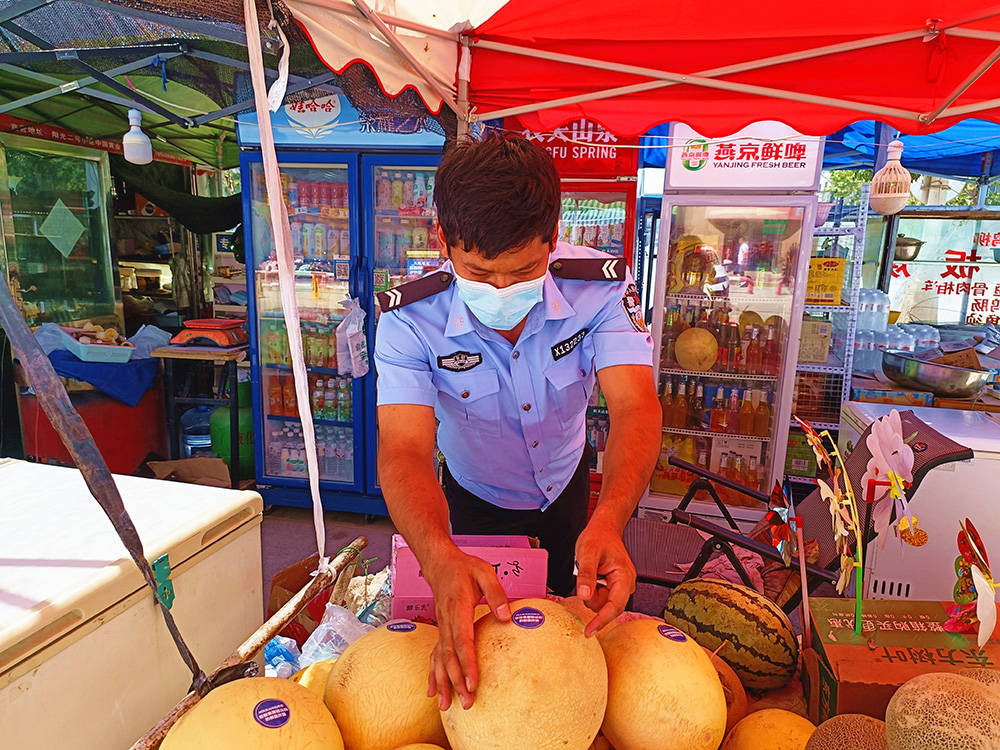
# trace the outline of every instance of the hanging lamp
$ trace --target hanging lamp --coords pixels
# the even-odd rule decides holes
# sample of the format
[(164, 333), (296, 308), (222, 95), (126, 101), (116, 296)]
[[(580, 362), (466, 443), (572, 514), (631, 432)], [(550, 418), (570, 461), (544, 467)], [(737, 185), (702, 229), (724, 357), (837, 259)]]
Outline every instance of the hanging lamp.
[(873, 176), (870, 194), (870, 205), (874, 211), (884, 216), (896, 214), (906, 206), (910, 196), (911, 175), (900, 163), (901, 155), (903, 151), (903, 143), (898, 140), (893, 140), (887, 146), (887, 163)]
[(150, 163), (153, 158), (152, 146), (149, 138), (141, 129), (141, 112), (136, 109), (128, 109), (128, 117), (130, 128), (123, 137), (123, 154), (125, 159), (131, 163), (142, 165)]

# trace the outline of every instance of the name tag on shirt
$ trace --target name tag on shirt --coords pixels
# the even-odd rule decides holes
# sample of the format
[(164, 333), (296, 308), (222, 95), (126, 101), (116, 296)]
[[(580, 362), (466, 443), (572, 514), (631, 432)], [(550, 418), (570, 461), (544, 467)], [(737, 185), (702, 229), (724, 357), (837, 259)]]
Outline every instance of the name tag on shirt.
[(569, 354), (579, 345), (589, 331), (589, 328), (583, 328), (575, 334), (551, 347), (552, 355), (556, 361)]

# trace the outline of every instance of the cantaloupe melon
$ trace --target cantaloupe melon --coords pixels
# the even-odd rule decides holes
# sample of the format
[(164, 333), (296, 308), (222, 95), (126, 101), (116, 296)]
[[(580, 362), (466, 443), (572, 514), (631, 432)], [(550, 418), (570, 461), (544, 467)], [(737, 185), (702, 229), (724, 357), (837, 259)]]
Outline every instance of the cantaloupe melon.
[(806, 746), (806, 750), (887, 750), (886, 726), (884, 721), (862, 714), (847, 713), (835, 716), (820, 724), (810, 738)]
[(763, 329), (764, 322), (761, 316), (757, 312), (750, 310), (746, 310), (741, 312), (738, 319), (738, 326), (741, 333), (749, 326), (750, 327), (757, 326)]
[(445, 750), (441, 746), (427, 743), (416, 743), (414, 744), (408, 744), (395, 749), (398, 750)]
[(325, 690), (329, 675), (335, 661), (335, 659), (329, 659), (316, 662), (300, 670), (291, 679), (309, 690), (322, 700), (325, 700)]
[[(572, 596), (560, 600), (561, 604), (579, 617), (586, 627), (597, 614), (587, 606), (583, 599), (577, 596)], [(598, 631), (596, 635), (600, 636), (606, 633), (611, 629), (619, 624), (636, 619), (654, 619), (662, 623), (661, 618), (652, 618), (645, 614), (633, 612), (624, 612)]]
[(694, 327), (686, 329), (677, 336), (675, 343), (675, 358), (679, 366), (685, 370), (698, 371), (708, 371), (716, 362), (718, 355), (718, 342), (715, 336), (708, 329)]
[(705, 648), (716, 671), (722, 685), (726, 702), (727, 712), (726, 733), (748, 713), (748, 698), (746, 692), (733, 669), (721, 658), (721, 657)]
[(773, 690), (783, 687), (797, 670), (799, 649), (796, 634), (786, 614), (768, 598), (748, 587), (714, 579), (696, 578), (678, 585), (668, 599), (663, 618), (712, 651), (721, 648), (718, 653), (735, 671), (744, 687), (749, 690)]
[(910, 679), (899, 688), (889, 702), (886, 713), (886, 723), (888, 746), (890, 750), (995, 750), (1000, 747), (1000, 696), (989, 687), (973, 679), (952, 673), (926, 673)]
[(694, 641), (674, 627), (652, 620), (642, 619), (620, 624), (600, 638), (608, 667), (608, 705), (601, 732), (617, 750), (716, 750), (725, 735), (727, 713), (725, 696), (719, 678), (708, 654)]
[(1000, 670), (981, 667), (979, 668), (972, 668), (959, 671), (958, 674), (978, 681), (990, 687), (1000, 694)]
[(318, 747), (327, 750), (345, 750), (341, 734), (335, 721), (320, 699), (304, 687), (288, 679), (261, 677), (241, 679), (221, 685), (204, 697), (171, 728), (161, 745), (161, 750), (233, 750), (251, 747), (260, 750), (311, 750)]
[(438, 629), (432, 625), (396, 620), (367, 633), (352, 643), (334, 663), (326, 686), (325, 701), (341, 729), (346, 750), (394, 750), (402, 745), (422, 742), (443, 745), (446, 741), (436, 697), (427, 697), (431, 653), (438, 640)]
[(483, 617), (491, 612), (489, 605), (485, 604), (478, 604), (474, 606), (473, 621), (477, 621)]
[(611, 744), (606, 738), (601, 735), (598, 735), (588, 750), (615, 750)]
[(766, 709), (746, 715), (728, 734), (720, 750), (803, 750), (816, 728), (811, 722), (797, 714), (780, 709)]
[(543, 750), (587, 750), (598, 733), (607, 703), (607, 670), (602, 650), (596, 638), (586, 638), (581, 620), (560, 604), (545, 599), (526, 599), (511, 603), (512, 620), (504, 623), (489, 614), (474, 624), (475, 647), (479, 673), (479, 682), (473, 705), (466, 711), (456, 699), (442, 716), (448, 740), (453, 750), (510, 750), (515, 747)]

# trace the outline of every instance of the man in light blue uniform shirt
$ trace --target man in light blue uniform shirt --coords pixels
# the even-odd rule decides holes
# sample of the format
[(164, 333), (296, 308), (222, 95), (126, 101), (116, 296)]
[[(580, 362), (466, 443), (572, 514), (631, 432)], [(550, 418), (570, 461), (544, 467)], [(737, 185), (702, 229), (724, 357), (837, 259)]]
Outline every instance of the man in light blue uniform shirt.
[[(445, 153), (435, 184), (439, 241), (449, 259), (437, 272), (379, 295), (381, 309), (374, 356), (378, 375), (379, 477), (390, 515), (416, 555), (434, 594), (441, 639), (432, 657), (430, 690), (446, 708), (454, 688), (465, 707), (471, 704), (478, 679), (472, 642), (472, 609), (484, 595), (497, 618), (510, 618), (507, 600), (491, 566), (458, 550), (448, 533), (531, 534), (549, 551), (548, 585), (561, 596), (576, 592), (597, 614), (586, 630), (589, 636), (622, 611), (635, 586), (635, 571), (620, 537), (650, 477), (660, 447), (661, 419), (652, 372), (652, 343), (625, 260), (592, 249), (556, 242), (561, 195), (558, 176), (549, 153), (521, 138), (490, 137), (481, 142), (462, 142)], [(591, 520), (587, 521), (590, 451), (586, 438), (586, 407), (597, 381), (608, 404), (610, 421), (601, 494)], [(435, 439), (446, 460), (443, 488), (437, 484), (433, 469)], [(608, 582), (599, 592), (597, 576)]]

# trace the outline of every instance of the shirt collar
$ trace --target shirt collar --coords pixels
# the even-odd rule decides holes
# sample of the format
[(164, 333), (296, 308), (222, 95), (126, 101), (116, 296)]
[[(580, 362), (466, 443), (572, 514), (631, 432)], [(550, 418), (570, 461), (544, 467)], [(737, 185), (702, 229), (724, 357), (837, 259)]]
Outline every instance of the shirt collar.
[[(456, 337), (472, 332), (476, 332), (476, 325), (479, 321), (474, 320), (474, 316), (461, 298), (454, 284), (450, 290), (452, 297), (444, 335), (448, 337)], [(551, 274), (547, 272), (543, 288), (543, 304), (545, 311), (545, 320), (560, 320), (572, 317), (576, 312), (559, 288)], [(455, 274), (450, 261), (446, 261), (439, 270)], [(526, 326), (525, 335), (535, 331), (528, 331)], [(529, 312), (529, 324), (532, 316)]]

